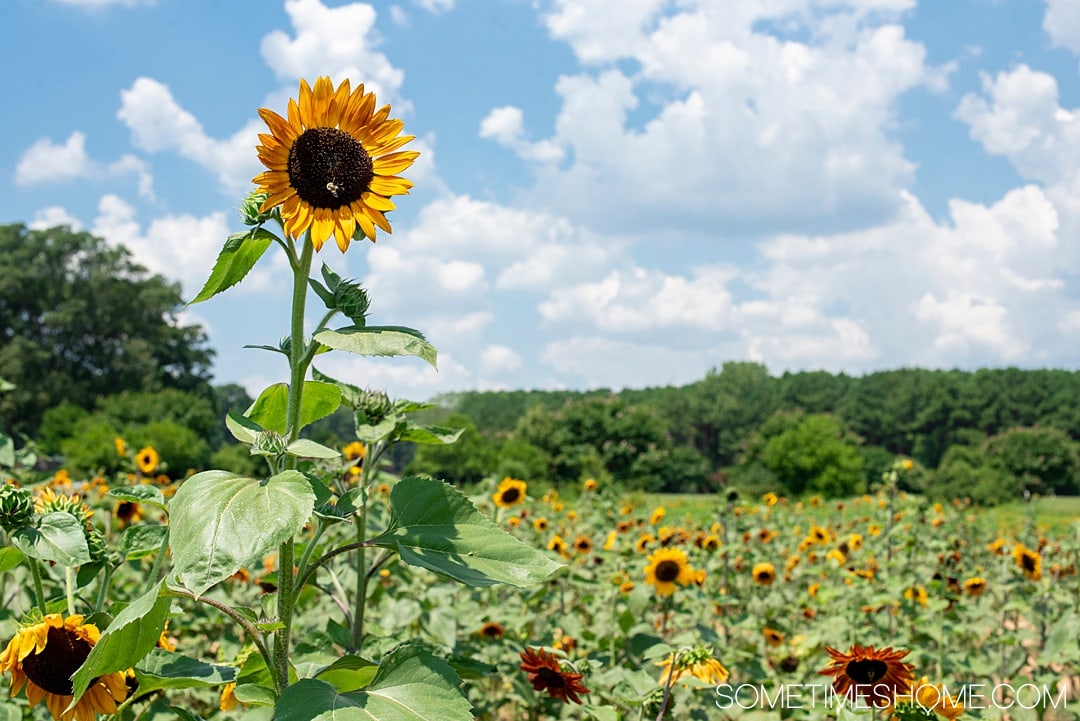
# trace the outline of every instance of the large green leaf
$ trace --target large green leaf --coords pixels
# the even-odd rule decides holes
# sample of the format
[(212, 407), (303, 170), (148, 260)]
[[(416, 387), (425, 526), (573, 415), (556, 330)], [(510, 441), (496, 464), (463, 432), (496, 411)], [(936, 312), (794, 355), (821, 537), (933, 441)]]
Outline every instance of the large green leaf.
[(135, 667), (136, 679), (139, 685), (139, 695), (162, 689), (176, 689), (222, 685), (234, 681), (236, 677), (236, 668), (210, 664), (173, 652), (169, 652), (159, 649), (155, 649)]
[(314, 335), (314, 340), (329, 347), (365, 356), (398, 356), (405, 355), (419, 357), (437, 369), (437, 350), (420, 332), (406, 327), (390, 326), (368, 326), (364, 327), (350, 327), (337, 330), (324, 330)]
[(371, 683), (363, 690), (341, 695), (330, 683), (314, 679), (304, 679), (286, 688), (275, 707), (274, 721), (472, 721), (471, 705), (459, 688), (460, 680), (447, 664), (417, 645), (406, 645), (399, 648), (383, 659)]
[(5, 573), (15, 568), (21, 564), (25, 558), (25, 554), (16, 548), (8, 546), (0, 549), (0, 573)]
[(372, 540), (374, 544), (397, 550), (403, 562), (448, 576), (471, 586), (486, 586), (498, 583), (525, 586), (541, 582), (562, 566), (540, 551), (519, 541), (503, 531), (484, 515), (460, 492), (442, 481), (418, 477), (408, 477), (396, 484), (391, 494), (391, 520), (387, 532)]
[[(263, 428), (282, 434), (286, 433), (286, 420), (288, 401), (289, 384), (279, 383), (266, 388), (245, 415), (251, 420)], [(340, 406), (341, 398), (340, 390), (335, 385), (316, 381), (305, 381), (300, 414), (300, 428), (305, 427), (311, 423), (332, 413)]]
[(53, 562), (66, 567), (74, 567), (89, 563), (90, 558), (82, 523), (68, 512), (52, 512), (41, 516), (36, 527), (26, 527), (18, 530), (11, 534), (11, 542), (28, 556), (42, 560)]
[(161, 583), (123, 609), (102, 633), (100, 638), (84, 662), (72, 677), (74, 691), (73, 706), (92, 683), (99, 676), (131, 668), (142, 659), (155, 647), (164, 628), (171, 603), (170, 595), (161, 593)]
[(438, 426), (421, 426), (409, 424), (399, 433), (398, 441), (427, 445), (451, 444), (457, 441), (465, 429), (460, 427), (456, 429)]
[(264, 481), (240, 476), (223, 471), (209, 471), (197, 474), (183, 483), (171, 502), (170, 542), (175, 570), (181, 583), (197, 595), (236, 572), (240, 567), (252, 564), (301, 530), (312, 512), (315, 496), (309, 483), (301, 472), (289, 470)]
[(126, 527), (121, 538), (120, 549), (126, 560), (138, 560), (152, 555), (160, 550), (168, 532), (168, 526), (158, 525), (140, 525)]
[(240, 282), (265, 252), (275, 236), (260, 226), (250, 230), (232, 234), (227, 239), (215, 262), (210, 276), (202, 289), (189, 305), (204, 301)]

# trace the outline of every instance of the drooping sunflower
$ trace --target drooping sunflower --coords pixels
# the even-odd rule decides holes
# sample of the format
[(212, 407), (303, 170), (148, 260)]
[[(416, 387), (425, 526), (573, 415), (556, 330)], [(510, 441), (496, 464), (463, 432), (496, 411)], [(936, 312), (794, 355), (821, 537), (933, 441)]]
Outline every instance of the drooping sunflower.
[(659, 680), (659, 686), (664, 687), (675, 683), (685, 676), (692, 676), (709, 685), (716, 686), (725, 682), (729, 677), (729, 672), (714, 656), (711, 648), (705, 645), (696, 645), (674, 652), (656, 664), (664, 669)]
[(879, 650), (872, 646), (864, 647), (855, 643), (847, 654), (827, 646), (826, 650), (832, 660), (831, 665), (818, 673), (833, 677), (832, 688), (840, 695), (846, 696), (852, 688), (859, 694), (865, 691), (866, 704), (881, 708), (892, 705), (898, 692), (906, 692), (913, 680), (913, 665), (900, 660), (910, 652), (906, 650), (894, 650), (890, 647)]
[(111, 714), (116, 712), (118, 704), (127, 697), (128, 690), (123, 672), (104, 674), (94, 681), (72, 710), (64, 712), (73, 700), (73, 686), (70, 677), (84, 662), (100, 638), (100, 634), (96, 626), (82, 623), (83, 617), (75, 614), (64, 619), (61, 614), (49, 614), (39, 622), (21, 629), (0, 655), (0, 672), (11, 672), (11, 695), (15, 697), (24, 687), (31, 708), (43, 700), (55, 721), (93, 721), (97, 713)]
[(752, 569), (752, 577), (757, 584), (767, 586), (772, 584), (776, 579), (776, 571), (773, 563), (762, 562), (754, 565)]
[(926, 676), (912, 682), (907, 693), (903, 698), (913, 708), (923, 712), (922, 717), (928, 716), (927, 712), (936, 712), (948, 721), (954, 721), (961, 716), (964, 710), (964, 706), (957, 697), (951, 696), (941, 686), (930, 683)]
[(141, 449), (136, 456), (136, 463), (140, 471), (144, 474), (152, 474), (160, 462), (160, 458), (156, 450), (152, 447), (147, 446)]
[(648, 564), (644, 570), (646, 583), (655, 586), (657, 595), (666, 596), (673, 594), (676, 588), (676, 583), (685, 587), (693, 582), (695, 577), (694, 571), (690, 566), (685, 552), (676, 548), (660, 548), (647, 558)]
[(1012, 550), (1012, 555), (1017, 565), (1028, 579), (1035, 581), (1041, 580), (1042, 556), (1036, 551), (1027, 547), (1021, 543), (1017, 543)]
[(344, 253), (358, 228), (373, 242), (376, 238), (376, 226), (390, 234), (391, 226), (384, 214), (396, 207), (389, 197), (408, 193), (413, 183), (396, 175), (410, 167), (420, 153), (413, 151), (398, 151), (415, 136), (399, 135), (405, 124), (399, 119), (389, 119), (389, 104), (376, 111), (376, 98), (361, 85), (352, 91), (347, 78), (335, 89), (329, 77), (318, 77), (312, 89), (304, 79), (300, 81), (299, 100), (289, 99), (286, 119), (263, 107), (258, 112), (272, 133), (259, 135), (258, 157), (268, 170), (253, 178), (259, 192), (268, 194), (259, 211), (265, 213), (279, 206), (286, 234), (297, 239), (310, 229), (313, 246), (318, 251), (331, 236)]
[(493, 497), (494, 503), (501, 508), (508, 508), (519, 503), (524, 502), (527, 488), (527, 483), (522, 480), (514, 479), (510, 477), (505, 477), (500, 483)]

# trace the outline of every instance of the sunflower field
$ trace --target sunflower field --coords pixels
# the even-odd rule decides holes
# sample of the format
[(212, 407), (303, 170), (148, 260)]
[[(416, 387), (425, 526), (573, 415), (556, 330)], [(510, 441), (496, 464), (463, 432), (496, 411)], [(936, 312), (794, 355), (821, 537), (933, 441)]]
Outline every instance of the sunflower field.
[[(324, 77), (301, 84), (284, 117), (261, 108), (266, 128), (255, 151), (264, 166), (242, 208), (246, 230), (228, 237), (196, 302), (209, 301), (242, 281), (266, 252), (281, 252), (293, 275), (287, 333), (278, 344), (255, 347), (282, 356), (288, 380), (269, 385), (243, 413), (228, 412), (224, 426), (261, 471), (179, 470), (165, 452), (115, 437), (117, 473), (75, 474), (64, 468), (44, 472), (32, 444), (0, 436), (0, 637), (0, 670), (11, 686), (0, 720), (263, 719), (277, 721), (355, 721), (767, 719), (1070, 719), (1080, 704), (1080, 522), (1044, 528), (1034, 509), (1008, 532), (962, 499), (943, 505), (901, 491), (914, 462), (898, 457), (872, 493), (841, 500), (728, 491), (699, 497), (694, 514), (669, 513), (662, 501), (591, 477), (557, 485), (552, 479), (502, 477), (461, 488), (424, 474), (402, 477), (386, 471), (397, 444), (443, 446), (457, 442), (462, 431), (422, 422), (430, 405), (389, 396), (319, 372), (317, 362), (326, 352), (412, 357), (436, 366), (438, 352), (417, 329), (367, 324), (367, 290), (325, 266), (313, 272), (315, 253), (348, 250), (391, 230), (386, 214), (413, 184), (402, 176), (419, 154), (402, 148), (413, 139), (368, 90)], [(302, 431), (343, 407), (354, 419), (355, 438), (339, 449), (311, 440)]]

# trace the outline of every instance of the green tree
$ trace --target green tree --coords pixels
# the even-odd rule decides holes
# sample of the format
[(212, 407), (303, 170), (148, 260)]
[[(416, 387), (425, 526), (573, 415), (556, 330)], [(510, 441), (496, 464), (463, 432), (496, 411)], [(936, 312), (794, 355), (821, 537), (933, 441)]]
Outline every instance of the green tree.
[(1053, 493), (1071, 495), (1080, 494), (1080, 452), (1080, 446), (1063, 431), (1051, 428), (1032, 427), (1012, 429), (987, 440), (985, 450), (988, 464), (1014, 478), (1021, 489), (1036, 493)]
[(10, 432), (35, 434), (46, 409), (65, 401), (89, 409), (97, 397), (126, 390), (158, 390), (172, 387), (209, 396), (209, 377), (212, 352), (201, 327), (180, 325), (176, 315), (183, 305), (179, 287), (135, 264), (128, 250), (108, 247), (103, 239), (64, 227), (36, 231), (19, 224), (0, 226), (0, 373), (17, 388), (0, 396), (0, 425)]
[(468, 484), (477, 483), (493, 472), (496, 461), (492, 444), (476, 428), (469, 418), (461, 414), (453, 414), (441, 423), (446, 427), (455, 429), (460, 428), (466, 429), (455, 443), (434, 445), (417, 445), (415, 453), (405, 470), (408, 475), (424, 474), (456, 484)]
[(818, 493), (830, 497), (850, 495), (865, 492), (866, 481), (863, 471), (864, 460), (854, 440), (835, 416), (819, 414), (805, 416), (797, 425), (770, 438), (761, 453), (761, 463), (776, 475), (787, 491), (793, 494), (808, 492)]

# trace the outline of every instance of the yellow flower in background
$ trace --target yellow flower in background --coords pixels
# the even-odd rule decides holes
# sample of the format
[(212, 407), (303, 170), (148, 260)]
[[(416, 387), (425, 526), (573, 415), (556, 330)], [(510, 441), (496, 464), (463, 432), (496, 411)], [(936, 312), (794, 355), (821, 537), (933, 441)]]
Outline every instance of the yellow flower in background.
[(114, 442), (117, 452), (119, 456), (124, 457), (127, 455), (127, 448), (126, 443), (123, 438), (119, 437), (114, 438)]
[(598, 484), (596, 480), (592, 478), (586, 479), (583, 484), (584, 491), (594, 491), (598, 488)]
[(684, 586), (688, 585), (695, 580), (694, 570), (690, 566), (686, 554), (680, 549), (665, 548), (656, 551), (647, 558), (648, 564), (644, 570), (646, 583), (655, 586), (657, 594), (661, 596), (667, 596), (673, 594), (676, 588), (676, 584)]
[(915, 602), (924, 607), (928, 605), (928, 594), (925, 588), (921, 586), (914, 586), (906, 589), (903, 594), (904, 598)]
[(389, 118), (389, 104), (376, 111), (376, 98), (361, 85), (352, 91), (347, 78), (335, 89), (329, 77), (318, 77), (312, 89), (304, 79), (299, 82), (299, 101), (289, 98), (286, 119), (265, 107), (258, 110), (271, 132), (259, 135), (258, 157), (268, 170), (253, 178), (260, 192), (268, 195), (259, 212), (279, 207), (286, 233), (294, 239), (309, 231), (316, 251), (332, 236), (342, 252), (346, 251), (357, 229), (374, 242), (377, 227), (390, 234), (391, 226), (384, 214), (396, 207), (389, 197), (408, 193), (413, 183), (396, 175), (410, 167), (420, 153), (398, 150), (415, 136), (400, 135), (404, 122)]
[(603, 549), (606, 551), (610, 551), (615, 549), (617, 541), (618, 532), (613, 530), (609, 532), (603, 545)]
[(547, 548), (561, 555), (564, 555), (566, 551), (566, 544), (563, 538), (556, 533), (549, 542)]
[(534, 529), (539, 532), (546, 531), (549, 525), (549, 523), (546, 517), (539, 517), (533, 520)]
[(776, 579), (776, 571), (773, 563), (763, 562), (754, 565), (752, 569), (752, 577), (757, 584), (767, 586), (772, 584)]
[(657, 525), (665, 518), (666, 514), (666, 509), (662, 506), (661, 506), (654, 509), (651, 513), (649, 523), (653, 525)]
[(768, 492), (764, 494), (763, 499), (764, 503), (768, 506), (771, 507), (775, 506), (778, 502), (778, 496), (773, 492)]
[(526, 482), (521, 480), (505, 477), (500, 483), (493, 497), (496, 506), (503, 508), (508, 508), (520, 503), (524, 502), (527, 488)]
[(639, 537), (635, 543), (635, 550), (639, 553), (643, 553), (652, 545), (656, 542), (656, 538), (651, 533), (644, 533)]
[(674, 652), (665, 659), (655, 663), (664, 669), (659, 680), (659, 684), (662, 688), (675, 683), (685, 676), (691, 676), (711, 686), (715, 686), (724, 683), (729, 677), (729, 672), (714, 656), (710, 647), (702, 645), (698, 645)]
[(761, 630), (768, 645), (772, 647), (776, 647), (780, 646), (784, 643), (785, 637), (783, 633), (771, 627), (766, 627)]
[(342, 454), (346, 460), (351, 462), (364, 459), (366, 456), (366, 445), (359, 441), (353, 441), (345, 446), (342, 450)]
[(986, 579), (979, 577), (973, 577), (966, 580), (963, 585), (964, 590), (967, 595), (976, 597), (981, 595), (986, 590), (988, 585)]
[(1041, 578), (1042, 557), (1038, 552), (1019, 543), (1012, 549), (1012, 555), (1017, 565), (1028, 579), (1038, 582)]
[(160, 460), (159, 456), (156, 450), (152, 447), (147, 446), (141, 449), (136, 456), (136, 465), (143, 474), (149, 474), (153, 473), (159, 464)]
[(100, 638), (100, 633), (96, 626), (83, 623), (82, 615), (73, 615), (64, 619), (61, 614), (49, 614), (37, 623), (21, 628), (0, 656), (0, 672), (11, 672), (11, 695), (15, 697), (24, 687), (31, 709), (43, 700), (55, 721), (92, 721), (97, 713), (112, 714), (117, 711), (118, 703), (126, 699), (128, 691), (124, 672), (107, 673), (95, 679), (72, 711), (65, 711), (72, 701), (74, 688), (70, 677), (84, 662)]
[(937, 713), (949, 721), (954, 721), (963, 714), (964, 706), (957, 698), (946, 693), (943, 687), (929, 683), (928, 678), (924, 676), (912, 683), (908, 692), (908, 698), (901, 696), (898, 700), (906, 701), (910, 698), (912, 705), (921, 710), (929, 710)]

